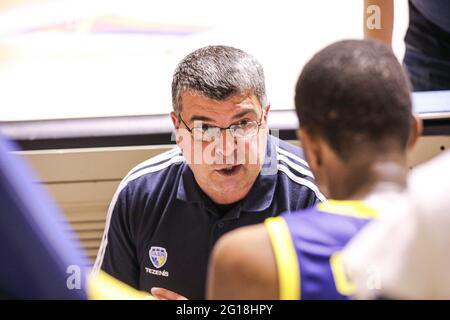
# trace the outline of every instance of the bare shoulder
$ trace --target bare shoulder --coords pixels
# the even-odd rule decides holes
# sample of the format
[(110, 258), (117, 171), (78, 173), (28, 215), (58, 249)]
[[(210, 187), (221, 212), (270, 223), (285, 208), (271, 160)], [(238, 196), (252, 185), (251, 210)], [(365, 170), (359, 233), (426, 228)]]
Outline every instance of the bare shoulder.
[(278, 286), (276, 264), (269, 236), (265, 227), (262, 223), (257, 225), (237, 229), (224, 235), (217, 243), (214, 248), (210, 262), (208, 277), (208, 298), (213, 299), (278, 299)]

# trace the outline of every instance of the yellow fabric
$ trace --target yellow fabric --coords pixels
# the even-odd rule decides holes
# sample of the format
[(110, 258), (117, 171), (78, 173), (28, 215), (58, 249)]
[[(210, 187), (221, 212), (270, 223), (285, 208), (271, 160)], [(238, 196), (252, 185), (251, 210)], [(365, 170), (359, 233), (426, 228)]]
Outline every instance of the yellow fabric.
[(281, 217), (276, 217), (272, 218), (265, 219), (265, 225), (271, 241), (275, 256), (278, 273), (279, 291), (279, 298), (282, 300), (296, 300), (300, 299), (300, 270), (294, 245), (290, 236), (289, 230), (285, 220)]
[(363, 201), (353, 200), (329, 200), (326, 202), (317, 204), (317, 208), (321, 211), (324, 211), (329, 213), (360, 218), (364, 218), (369, 219), (378, 217), (378, 212), (374, 209), (368, 206)]
[(331, 256), (330, 260), (330, 264), (336, 288), (339, 293), (344, 296), (350, 296), (354, 294), (356, 289), (355, 285), (348, 280), (345, 272), (342, 260), (341, 252), (337, 252)]
[(97, 272), (99, 273), (93, 273), (89, 276), (88, 281), (88, 298), (91, 300), (156, 300), (150, 293), (139, 291), (118, 280), (113, 277), (102, 271)]

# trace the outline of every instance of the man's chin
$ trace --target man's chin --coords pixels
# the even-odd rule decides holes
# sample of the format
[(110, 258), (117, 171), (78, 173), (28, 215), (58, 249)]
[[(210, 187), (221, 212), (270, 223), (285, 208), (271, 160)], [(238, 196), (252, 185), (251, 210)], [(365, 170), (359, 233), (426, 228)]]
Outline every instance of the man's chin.
[(214, 194), (213, 201), (218, 204), (229, 204), (237, 202), (243, 199), (247, 195), (251, 188), (251, 185), (242, 185), (243, 180), (238, 180), (232, 183), (231, 184), (229, 180), (228, 183), (220, 184), (219, 182), (215, 184), (214, 188), (215, 190)]

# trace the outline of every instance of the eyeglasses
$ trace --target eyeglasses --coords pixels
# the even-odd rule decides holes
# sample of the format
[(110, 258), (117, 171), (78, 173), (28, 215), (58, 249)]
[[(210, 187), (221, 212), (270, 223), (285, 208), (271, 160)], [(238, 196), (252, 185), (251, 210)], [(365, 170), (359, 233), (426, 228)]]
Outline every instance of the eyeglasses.
[(220, 139), (222, 130), (228, 130), (233, 138), (238, 139), (249, 138), (258, 134), (260, 127), (262, 123), (262, 119), (264, 112), (262, 112), (260, 121), (250, 121), (244, 120), (237, 124), (230, 125), (229, 127), (225, 128), (216, 127), (216, 126), (203, 125), (196, 127), (190, 128), (182, 118), (180, 114), (178, 119), (183, 123), (194, 139), (195, 141), (210, 142), (214, 141), (216, 139)]

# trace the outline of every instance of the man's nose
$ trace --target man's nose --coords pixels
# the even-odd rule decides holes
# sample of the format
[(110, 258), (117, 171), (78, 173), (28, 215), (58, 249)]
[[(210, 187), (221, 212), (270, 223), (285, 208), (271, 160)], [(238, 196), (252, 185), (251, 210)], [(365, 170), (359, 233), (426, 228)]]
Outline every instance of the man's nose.
[(236, 143), (235, 139), (230, 132), (231, 131), (227, 129), (221, 131), (221, 136), (219, 140), (216, 144), (215, 149), (216, 155), (225, 157), (226, 158), (234, 155), (234, 153), (236, 149)]

